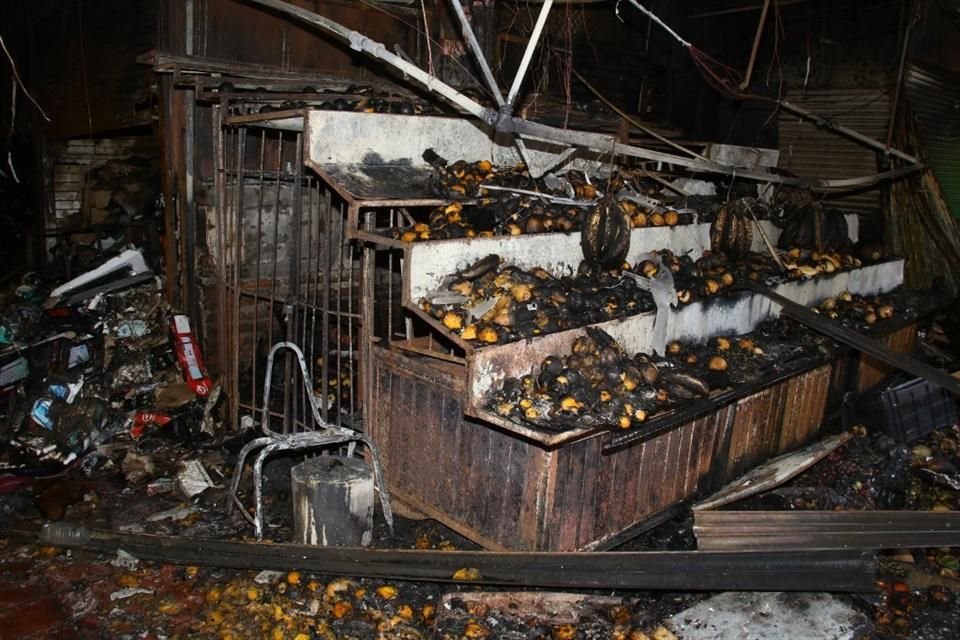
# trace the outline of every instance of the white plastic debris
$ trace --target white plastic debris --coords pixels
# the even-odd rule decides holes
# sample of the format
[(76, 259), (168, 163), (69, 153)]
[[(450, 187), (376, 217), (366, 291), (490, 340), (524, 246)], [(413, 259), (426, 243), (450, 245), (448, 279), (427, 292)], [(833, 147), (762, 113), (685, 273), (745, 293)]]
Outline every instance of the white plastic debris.
[(684, 640), (741, 640), (745, 638), (800, 638), (845, 640), (857, 637), (857, 629), (865, 629), (868, 622), (863, 614), (845, 602), (829, 594), (817, 593), (782, 593), (727, 592), (716, 595), (677, 614), (665, 621), (665, 626)]
[(122, 600), (141, 594), (153, 595), (154, 591), (150, 589), (135, 587), (126, 587), (110, 594), (110, 600), (114, 601)]
[(203, 465), (199, 460), (193, 459), (181, 463), (181, 470), (177, 475), (177, 485), (179, 489), (187, 498), (191, 498), (201, 493), (210, 488), (215, 486), (209, 475)]
[(271, 584), (285, 575), (280, 571), (263, 570), (255, 576), (254, 581), (258, 584)]
[(180, 520), (194, 513), (196, 511), (191, 507), (178, 507), (153, 514), (147, 517), (147, 522), (158, 522), (166, 519), (170, 519), (175, 521)]
[(118, 549), (116, 557), (109, 562), (113, 567), (131, 570), (136, 568), (139, 563), (139, 559), (122, 549)]

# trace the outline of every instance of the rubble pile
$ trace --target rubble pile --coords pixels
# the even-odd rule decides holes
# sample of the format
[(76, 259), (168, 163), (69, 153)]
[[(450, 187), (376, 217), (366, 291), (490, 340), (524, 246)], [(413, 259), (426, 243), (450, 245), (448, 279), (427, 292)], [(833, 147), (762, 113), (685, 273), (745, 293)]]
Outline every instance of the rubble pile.
[(205, 372), (202, 356), (188, 317), (174, 312), (164, 301), (159, 282), (139, 259), (122, 263), (122, 267), (133, 265), (134, 275), (127, 275), (125, 267), (104, 275), (101, 267), (51, 291), (52, 296), (44, 299), (40, 284), (22, 285), (2, 311), (5, 345), (0, 356), (6, 364), (3, 392), (8, 401), (3, 406), (6, 429), (2, 463), (8, 472), (19, 473), (74, 464), (89, 452), (119, 436), (137, 439), (160, 427), (179, 434), (213, 430), (211, 411), (203, 409), (220, 395)]

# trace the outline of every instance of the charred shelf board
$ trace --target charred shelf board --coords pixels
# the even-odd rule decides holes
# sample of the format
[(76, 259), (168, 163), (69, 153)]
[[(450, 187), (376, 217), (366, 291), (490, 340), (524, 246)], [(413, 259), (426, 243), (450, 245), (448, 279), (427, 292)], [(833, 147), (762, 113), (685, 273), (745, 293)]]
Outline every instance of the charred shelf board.
[(275, 111), (266, 113), (228, 116), (224, 120), (225, 124), (234, 126), (243, 125), (249, 125), (281, 130), (299, 132), (304, 130), (305, 111), (301, 109), (293, 109), (295, 110)]
[(717, 551), (802, 550), (907, 548), (949, 546), (960, 546), (960, 512), (892, 511), (717, 511), (701, 510), (694, 513), (694, 531), (700, 549)]
[(343, 196), (354, 201), (360, 206), (437, 206), (447, 203), (450, 199), (442, 199), (435, 195), (429, 185), (429, 181), (434, 172), (432, 167), (407, 164), (382, 164), (371, 162), (369, 163), (338, 163), (316, 164), (310, 163), (311, 167)]

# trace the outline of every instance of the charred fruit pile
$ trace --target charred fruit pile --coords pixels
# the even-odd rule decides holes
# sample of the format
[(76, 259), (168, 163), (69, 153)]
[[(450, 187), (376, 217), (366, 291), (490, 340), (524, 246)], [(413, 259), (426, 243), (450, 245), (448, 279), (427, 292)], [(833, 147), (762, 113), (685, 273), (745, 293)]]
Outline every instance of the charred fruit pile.
[(676, 638), (666, 628), (649, 620), (640, 607), (634, 606), (627, 598), (595, 597), (580, 596), (576, 598), (564, 597), (570, 594), (524, 594), (527, 600), (536, 600), (536, 605), (529, 602), (512, 600), (507, 593), (472, 594), (466, 593), (461, 596), (445, 597), (436, 621), (434, 637), (440, 640), (459, 640), (463, 638), (484, 638), (506, 640), (626, 640), (633, 638)]
[[(748, 253), (734, 260), (725, 254), (707, 251), (697, 259), (664, 249), (633, 265), (623, 264), (622, 269), (600, 270), (581, 263), (576, 274), (557, 277), (543, 268), (522, 269), (513, 265), (502, 265), (499, 256), (491, 255), (449, 277), (445, 289), (420, 301), (420, 308), (466, 341), (480, 344), (498, 344), (626, 317), (655, 309), (651, 293), (634, 278), (625, 277), (624, 272), (645, 278), (656, 278), (661, 269), (670, 270), (679, 306), (736, 292), (739, 283), (750, 281), (770, 283), (809, 278), (859, 266), (863, 263), (851, 254), (786, 253), (794, 268), (785, 275), (769, 254)], [(871, 311), (861, 315), (867, 325), (893, 315), (893, 305), (864, 299), (845, 292), (840, 299), (823, 303), (850, 307), (846, 317), (853, 317), (861, 310)]]
[(843, 324), (856, 329), (867, 329), (894, 317), (897, 307), (891, 296), (862, 296), (843, 291), (839, 296), (826, 298), (814, 310), (834, 320), (840, 320)]
[[(423, 157), (437, 169), (431, 186), (437, 196), (454, 199), (453, 203), (433, 209), (427, 219), (404, 227), (388, 229), (386, 234), (406, 242), (457, 238), (490, 237), (497, 235), (520, 235), (552, 232), (568, 233), (582, 230), (590, 211), (606, 198), (614, 204), (629, 228), (673, 226), (691, 221), (691, 215), (658, 205), (646, 196), (658, 193), (659, 186), (649, 180), (639, 179), (627, 173), (614, 173), (608, 178), (593, 176), (572, 169), (562, 175), (533, 179), (523, 165), (496, 168), (488, 159), (475, 162), (457, 161), (451, 164), (428, 149)], [(468, 204), (459, 202), (467, 199), (476, 201)]]
[(453, 296), (421, 300), (422, 309), (443, 323), (445, 327), (465, 340), (486, 344), (504, 343), (636, 314), (654, 309), (652, 297), (634, 281), (609, 273), (576, 275), (555, 277), (542, 268), (526, 270), (510, 265), (499, 267), (498, 256), (491, 256), (455, 276), (447, 288)]
[(755, 333), (734, 337), (717, 336), (704, 344), (668, 343), (664, 357), (642, 353), (630, 355), (605, 331), (588, 327), (585, 334), (575, 339), (569, 354), (548, 356), (531, 374), (506, 379), (501, 388), (492, 394), (488, 408), (502, 417), (526, 423), (548, 431), (561, 431), (573, 428), (607, 427), (613, 429), (629, 429), (641, 426), (654, 416), (708, 397), (713, 393), (823, 359), (830, 350), (827, 342), (785, 320), (765, 323)]

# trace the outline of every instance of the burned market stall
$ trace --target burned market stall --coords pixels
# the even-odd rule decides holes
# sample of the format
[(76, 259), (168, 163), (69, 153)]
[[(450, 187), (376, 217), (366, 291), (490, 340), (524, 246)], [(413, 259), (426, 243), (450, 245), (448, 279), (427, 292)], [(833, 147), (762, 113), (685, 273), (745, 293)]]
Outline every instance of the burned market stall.
[[(872, 370), (886, 365), (865, 359), (780, 314), (780, 306), (751, 286), (759, 284), (884, 341), (894, 351), (910, 352), (917, 319), (932, 307), (929, 298), (902, 290), (903, 261), (858, 245), (857, 219), (798, 198), (786, 203), (745, 196), (731, 199), (683, 196), (627, 165), (613, 167), (587, 152), (537, 179), (521, 167), (516, 150), (473, 121), (442, 116), (347, 112), (306, 106), (280, 111), (228, 110), (223, 117), (225, 157), (261, 157), (264, 141), (289, 139), (305, 212), (321, 202), (319, 223), (306, 214), (294, 228), (323, 230), (319, 236), (302, 237), (304, 273), (326, 273), (316, 264), (339, 264), (352, 286), (302, 286), (301, 297), (321, 292), (326, 306), (298, 317), (298, 331), (322, 337), (323, 318), (332, 323), (337, 305), (350, 321), (349, 344), (336, 349), (323, 340), (307, 360), (317, 379), (324, 375), (322, 347), (353, 365), (354, 403), (364, 411), (363, 429), (380, 449), (387, 486), (395, 499), (490, 549), (569, 550), (609, 548), (765, 460), (815, 440), (829, 414), (839, 412), (845, 391), (871, 385)], [(227, 203), (245, 203), (255, 218), (226, 227), (227, 247), (262, 216), (264, 197), (233, 182), (223, 185)], [(235, 264), (239, 309), (259, 295), (249, 282), (276, 283)], [(238, 256), (264, 249), (276, 265), (267, 225)], [(291, 165), (281, 163), (255, 169), (250, 184), (259, 185)], [(548, 156), (549, 148), (527, 147), (527, 153)], [(237, 419), (256, 414), (241, 403)]]

